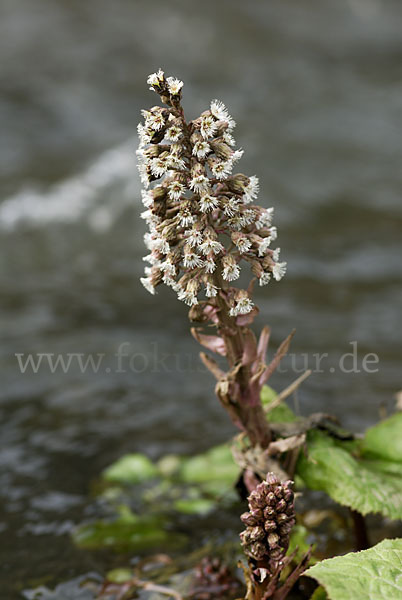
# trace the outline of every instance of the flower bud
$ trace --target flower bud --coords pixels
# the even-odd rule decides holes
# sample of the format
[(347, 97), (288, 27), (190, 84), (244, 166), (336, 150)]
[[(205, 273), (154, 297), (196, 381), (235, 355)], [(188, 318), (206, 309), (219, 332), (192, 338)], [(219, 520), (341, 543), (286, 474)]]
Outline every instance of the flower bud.
[(251, 263), (251, 270), (254, 275), (259, 278), (263, 275), (264, 271), (262, 267), (260, 262), (256, 260), (253, 260)]
[(276, 518), (277, 522), (280, 524), (288, 521), (289, 520), (289, 516), (284, 513), (280, 513)]
[(258, 485), (248, 498), (250, 512), (243, 514), (241, 518), (243, 522), (247, 527), (240, 535), (241, 542), (245, 552), (249, 557), (257, 561), (264, 558), (273, 570), (277, 562), (285, 556), (289, 543), (289, 534), (295, 522), (294, 513), (293, 498), (289, 503), (283, 498), (278, 498), (291, 490), (291, 482), (282, 484), (275, 474), (269, 473), (266, 480)]
[(153, 189), (152, 194), (154, 201), (158, 201), (162, 200), (166, 197), (167, 193), (167, 189), (165, 187), (161, 186), (158, 186)]
[(244, 524), (251, 527), (256, 525), (258, 521), (258, 519), (250, 512), (246, 512), (242, 514), (240, 518)]
[(258, 541), (264, 539), (265, 535), (265, 532), (263, 528), (259, 526), (256, 526), (249, 529), (249, 540), (253, 542)]
[(263, 559), (266, 554), (266, 545), (258, 541), (253, 543), (249, 546), (248, 552), (246, 549), (246, 553), (253, 558), (257, 560), (259, 560)]
[(212, 116), (211, 110), (209, 109), (204, 111), (203, 111), (200, 116), (202, 120), (203, 119), (208, 118)]
[(153, 132), (151, 137), (150, 142), (152, 144), (159, 144), (163, 139), (165, 134), (165, 130), (166, 126), (165, 126), (159, 131), (157, 131)]
[(266, 481), (269, 486), (276, 486), (281, 483), (277, 476), (273, 472), (269, 472), (266, 477)]
[(152, 213), (157, 216), (159, 217), (163, 217), (166, 213), (166, 206), (165, 202), (159, 200), (154, 202), (151, 208)]
[(203, 137), (202, 136), (198, 130), (197, 130), (193, 132), (190, 137), (190, 141), (193, 146), (199, 142), (201, 142), (203, 141)]
[(249, 178), (242, 174), (236, 174), (236, 175), (229, 177), (226, 182), (227, 185), (230, 190), (238, 194), (243, 194), (244, 191), (249, 182)]
[(275, 530), (277, 526), (277, 525), (276, 521), (272, 520), (267, 520), (264, 525), (264, 528), (266, 532), (270, 532)]
[(264, 517), (269, 520), (274, 514), (275, 516), (275, 511), (274, 507), (270, 506), (267, 506), (264, 510)]
[(265, 500), (261, 496), (255, 489), (250, 495), (248, 499), (249, 504), (250, 508), (256, 509), (260, 509), (264, 507), (265, 503)]
[(177, 239), (177, 224), (174, 222), (164, 227), (162, 233), (162, 237), (166, 240), (171, 242)]
[(282, 538), (288, 536), (288, 535), (291, 531), (294, 525), (295, 521), (293, 519), (285, 523), (283, 523), (279, 528), (279, 532)]
[(256, 519), (262, 519), (263, 517), (263, 512), (262, 510), (258, 508), (259, 509), (252, 509), (250, 510), (250, 514)]
[(267, 502), (270, 504), (274, 503), (276, 499), (273, 491), (270, 491), (267, 495)]
[(228, 122), (223, 120), (220, 120), (215, 123), (216, 129), (216, 135), (221, 137), (228, 128), (229, 124)]
[(161, 153), (162, 152), (161, 147), (160, 145), (153, 145), (144, 150), (144, 156), (145, 156), (150, 159), (158, 157)]
[(270, 556), (271, 562), (274, 562), (275, 561), (276, 563), (282, 559), (285, 553), (284, 552), (283, 548), (280, 547), (280, 546), (276, 546), (278, 547), (272, 549), (270, 552)]
[(277, 512), (279, 513), (285, 510), (287, 506), (287, 504), (285, 500), (283, 499), (281, 499), (276, 505), (275, 507)]
[(151, 282), (154, 287), (158, 285), (158, 284), (162, 282), (163, 274), (161, 270), (157, 267), (153, 266), (151, 270)]
[(273, 549), (277, 547), (278, 545), (279, 539), (280, 539), (278, 534), (271, 532), (273, 533), (269, 533), (267, 537), (267, 541), (270, 549)]
[(228, 145), (224, 142), (214, 141), (210, 141), (210, 145), (214, 152), (217, 157), (223, 160), (229, 160), (232, 156), (233, 152), (229, 145)]
[(250, 536), (250, 531), (249, 529), (245, 529), (247, 530), (241, 532), (239, 535), (242, 545), (246, 546), (249, 545), (250, 541), (251, 541)]
[(189, 318), (190, 321), (195, 322), (201, 323), (207, 321), (208, 317), (205, 313), (203, 309), (202, 305), (198, 304), (197, 305), (193, 305), (190, 309), (188, 314)]

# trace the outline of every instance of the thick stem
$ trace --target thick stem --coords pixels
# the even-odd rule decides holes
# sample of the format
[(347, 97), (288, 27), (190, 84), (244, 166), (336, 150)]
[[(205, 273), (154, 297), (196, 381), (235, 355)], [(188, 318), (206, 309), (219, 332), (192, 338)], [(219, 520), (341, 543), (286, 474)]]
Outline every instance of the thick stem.
[[(237, 398), (233, 398), (233, 404), (239, 420), (253, 445), (259, 445), (264, 448), (268, 446), (272, 436), (259, 398), (257, 399), (251, 394), (250, 385), (251, 374), (248, 365), (242, 365), (236, 375), (236, 382), (241, 390)], [(225, 343), (230, 370), (240, 364), (244, 353), (244, 342), (242, 328), (236, 325), (235, 320), (229, 314), (229, 308), (222, 294), (218, 294), (217, 299), (219, 307), (218, 317), (219, 321), (218, 329)], [(177, 113), (182, 121), (184, 136), (184, 143), (191, 151), (190, 130), (185, 118), (182, 106), (180, 102), (176, 107)], [(214, 280), (217, 287), (221, 289), (227, 288), (227, 284), (222, 279), (219, 273), (215, 273)], [(191, 160), (191, 152), (188, 159)]]
[(370, 548), (371, 545), (369, 539), (367, 530), (366, 523), (364, 516), (360, 513), (351, 509), (350, 511), (353, 521), (355, 537), (355, 550), (358, 551), (364, 550)]
[[(270, 429), (267, 421), (259, 397), (257, 400), (250, 392), (250, 383), (251, 373), (248, 365), (243, 365), (239, 369), (236, 375), (236, 382), (239, 385), (240, 391), (236, 408), (239, 419), (253, 446), (257, 444), (264, 448), (268, 446), (272, 437)], [(218, 304), (220, 309), (217, 316), (219, 321), (219, 332), (225, 343), (229, 365), (231, 369), (241, 363), (244, 352), (244, 337), (242, 331), (243, 328), (236, 325), (234, 318), (230, 317), (229, 312), (229, 308), (223, 296), (220, 293), (217, 297)], [(223, 288), (223, 282), (216, 276), (216, 285)]]

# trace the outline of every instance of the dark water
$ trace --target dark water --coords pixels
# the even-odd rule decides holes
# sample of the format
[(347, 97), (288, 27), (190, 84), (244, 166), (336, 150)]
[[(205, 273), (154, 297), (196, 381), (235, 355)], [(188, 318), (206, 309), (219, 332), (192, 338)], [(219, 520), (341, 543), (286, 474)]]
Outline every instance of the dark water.
[[(233, 430), (213, 397), (212, 380), (197, 364), (197, 347), (189, 335), (185, 307), (166, 290), (151, 299), (139, 284), (143, 251), (134, 150), (139, 109), (155, 102), (145, 83), (146, 75), (159, 67), (185, 81), (185, 105), (192, 118), (216, 96), (224, 101), (239, 124), (236, 138), (246, 152), (241, 169), (261, 176), (261, 203), (275, 206), (280, 246), (290, 269), (284, 280), (259, 292), (260, 322), (273, 325), (273, 347), (295, 326), (294, 352), (300, 356), (293, 367), (314, 367), (313, 353), (328, 353), (320, 369), (303, 386), (296, 403), (302, 413), (325, 409), (341, 417), (345, 425), (357, 430), (376, 422), (380, 405), (392, 406), (394, 393), (402, 388), (400, 342), (401, 321), (402, 139), (402, 6), (399, 0), (311, 0), (192, 2), (77, 0), (1, 0), (0, 13), (2, 143), (0, 157), (2, 203), (0, 207), (1, 363), (0, 542), (2, 598), (18, 597), (15, 591), (53, 572), (58, 580), (103, 568), (102, 557), (76, 551), (67, 538), (73, 524), (92, 514), (88, 482), (105, 466), (124, 452), (142, 450), (155, 458), (166, 452), (193, 453), (226, 438)], [(100, 371), (81, 373), (75, 361), (67, 373), (41, 368), (20, 373), (15, 353), (89, 353), (106, 355)], [(358, 372), (343, 372), (338, 359), (357, 342)], [(297, 376), (288, 360), (287, 367), (271, 383), (280, 390)], [(379, 361), (368, 374), (361, 366), (366, 353), (377, 353)], [(115, 355), (123, 342), (126, 354), (120, 370)], [(350, 356), (344, 364), (351, 371)]]

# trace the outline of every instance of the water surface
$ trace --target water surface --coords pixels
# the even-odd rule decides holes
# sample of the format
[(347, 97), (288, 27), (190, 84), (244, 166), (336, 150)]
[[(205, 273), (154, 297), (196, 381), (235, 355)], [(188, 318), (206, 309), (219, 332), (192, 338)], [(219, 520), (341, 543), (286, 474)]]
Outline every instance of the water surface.
[[(95, 512), (88, 495), (90, 479), (122, 453), (141, 450), (156, 458), (165, 452), (194, 453), (228, 437), (234, 431), (213, 396), (213, 383), (197, 362), (198, 347), (189, 336), (185, 307), (166, 289), (151, 299), (140, 285), (143, 223), (139, 220), (139, 184), (135, 168), (135, 129), (140, 109), (156, 101), (145, 85), (146, 75), (159, 67), (185, 81), (184, 103), (190, 119), (206, 108), (211, 98), (222, 98), (238, 123), (237, 140), (246, 152), (241, 164), (243, 172), (260, 175), (262, 204), (275, 206), (280, 245), (290, 268), (284, 280), (259, 292), (260, 325), (268, 321), (273, 328), (273, 348), (296, 326), (293, 351), (298, 354), (297, 371), (317, 353), (329, 353), (323, 368), (304, 384), (295, 404), (303, 414), (321, 409), (338, 415), (346, 426), (359, 431), (377, 420), (381, 404), (391, 409), (395, 392), (402, 387), (400, 354), (402, 187), (400, 126), (402, 115), (402, 5), (396, 0), (314, 0), (186, 2), (107, 0), (3, 0), (0, 9), (1, 81), (0, 118), (2, 122), (0, 232), (1, 353), (2, 383), (0, 391), (1, 437), (0, 518), (2, 586), (7, 598), (17, 597), (15, 590), (53, 573), (57, 580), (104, 568), (113, 559), (75, 550), (68, 538), (72, 525)], [(76, 364), (65, 373), (44, 368), (20, 374), (15, 353), (105, 353), (101, 370), (82, 374)], [(359, 372), (341, 372), (338, 358), (350, 351), (357, 340)], [(128, 354), (135, 356), (132, 370), (126, 361), (118, 373), (115, 355), (123, 342)], [(271, 383), (280, 390), (297, 376), (289, 365)], [(360, 368), (367, 352), (379, 355), (378, 370), (370, 374)]]

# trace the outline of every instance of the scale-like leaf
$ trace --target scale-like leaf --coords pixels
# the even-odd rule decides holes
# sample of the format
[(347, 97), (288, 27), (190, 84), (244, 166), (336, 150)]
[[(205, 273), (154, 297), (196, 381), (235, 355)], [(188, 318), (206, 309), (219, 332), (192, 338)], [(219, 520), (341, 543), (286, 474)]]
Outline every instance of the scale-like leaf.
[(402, 539), (386, 540), (367, 550), (325, 560), (308, 569), (304, 574), (314, 578), (325, 588), (331, 600), (400, 600), (402, 596)]

